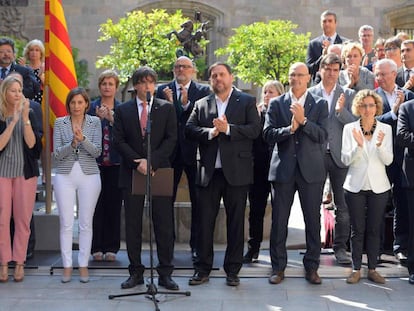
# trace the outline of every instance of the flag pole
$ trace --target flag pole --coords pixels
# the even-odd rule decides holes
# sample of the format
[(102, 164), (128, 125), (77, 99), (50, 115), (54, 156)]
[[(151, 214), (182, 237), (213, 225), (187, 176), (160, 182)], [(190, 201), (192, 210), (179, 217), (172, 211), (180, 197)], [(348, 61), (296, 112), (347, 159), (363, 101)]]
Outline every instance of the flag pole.
[(51, 171), (51, 147), (50, 136), (51, 132), (50, 127), (50, 117), (49, 94), (49, 87), (46, 83), (44, 90), (45, 102), (45, 116), (46, 114), (45, 123), (45, 130), (44, 132), (46, 136), (45, 143), (45, 155), (44, 160), (45, 158), (44, 168), (46, 175), (46, 191), (45, 204), (46, 214), (51, 214), (52, 208), (51, 203), (52, 205), (52, 194)]

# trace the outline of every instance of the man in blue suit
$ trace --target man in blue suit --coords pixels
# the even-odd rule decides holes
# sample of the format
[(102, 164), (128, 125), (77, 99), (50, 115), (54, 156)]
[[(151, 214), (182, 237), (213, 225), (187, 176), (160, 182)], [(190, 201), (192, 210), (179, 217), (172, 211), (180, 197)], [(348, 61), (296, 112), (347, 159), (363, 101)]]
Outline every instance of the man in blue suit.
[(342, 44), (349, 39), (342, 37), (336, 33), (337, 21), (337, 17), (335, 13), (327, 10), (322, 13), (320, 19), (321, 23), (321, 27), (323, 31), (322, 35), (315, 38), (310, 41), (307, 49), (306, 62), (310, 73), (312, 77), (311, 81), (314, 81), (320, 66), (320, 62), (323, 56), (327, 54), (327, 49), (329, 45), (334, 44)]
[(289, 70), (289, 83), (291, 88), (289, 92), (272, 100), (266, 116), (263, 133), (265, 139), (269, 145), (275, 145), (272, 153), (269, 174), (269, 179), (272, 183), (273, 198), (272, 207), (272, 222), (270, 242), (270, 253), (273, 272), (269, 279), (270, 284), (280, 284), (284, 278), (284, 271), (287, 265), (287, 257), (286, 242), (288, 226), (288, 221), (295, 192), (298, 191), (302, 210), (304, 215), (307, 250), (304, 256), (303, 261), (306, 272), (305, 279), (312, 284), (321, 284), (321, 280), (317, 272), (319, 267), (321, 243), (320, 232), (320, 207), (322, 199), (323, 186), (326, 178), (325, 159), (328, 123), (328, 109), (326, 100), (313, 95), (306, 90), (310, 79), (308, 68), (305, 63), (293, 63)]
[(392, 184), (392, 201), (394, 208), (394, 237), (393, 250), (395, 255), (398, 260), (404, 263), (407, 259), (408, 237), (409, 231), (408, 210), (409, 206), (406, 199), (405, 189), (401, 186), (402, 180), (401, 180), (404, 149), (396, 144), (395, 135), (396, 135), (397, 121), (400, 108), (405, 102), (414, 98), (414, 93), (397, 85), (396, 83), (397, 67), (396, 63), (390, 59), (382, 59), (377, 62), (375, 66), (375, 74), (376, 80), (379, 86), (375, 91), (381, 96), (383, 103), (383, 114), (378, 116), (378, 120), (392, 126), (393, 133), (394, 137), (393, 142), (394, 159), (391, 165), (387, 167), (387, 174), (389, 179)]
[(407, 266), (409, 274), (409, 283), (414, 285), (414, 208), (413, 210), (414, 203), (414, 152), (414, 146), (412, 138), (414, 134), (414, 100), (410, 100), (402, 105), (399, 114), (397, 124), (397, 131), (396, 138), (398, 146), (404, 149), (403, 162), (402, 171), (403, 169), (402, 185), (407, 193), (407, 202), (410, 207), (408, 210), (408, 223), (410, 228), (408, 236), (407, 247), (408, 257), (407, 262)]
[(329, 113), (328, 120), (328, 140), (325, 152), (325, 164), (332, 188), (336, 210), (335, 215), (335, 234), (333, 247), (336, 259), (339, 264), (351, 264), (351, 258), (346, 252), (350, 231), (350, 221), (348, 208), (345, 201), (343, 186), (347, 172), (347, 168), (341, 161), (342, 136), (343, 126), (348, 123), (356, 120), (351, 111), (352, 101), (355, 95), (355, 91), (339, 86), (338, 79), (342, 61), (339, 56), (335, 54), (327, 54), (322, 58), (320, 70), (321, 82), (317, 85), (309, 89), (310, 93), (323, 98), (327, 100)]
[(157, 89), (156, 97), (167, 100), (174, 105), (177, 117), (177, 143), (171, 158), (172, 166), (174, 170), (174, 178), (173, 203), (176, 199), (177, 190), (183, 171), (186, 173), (187, 180), (191, 203), (191, 229), (190, 244), (192, 257), (194, 261), (197, 256), (197, 232), (199, 225), (199, 217), (197, 207), (196, 184), (195, 186), (196, 172), (196, 168), (197, 142), (190, 140), (185, 137), (185, 126), (196, 101), (210, 94), (210, 90), (209, 86), (200, 84), (191, 80), (196, 73), (196, 69), (191, 59), (185, 56), (181, 56), (175, 62), (173, 71), (175, 79), (168, 84), (160, 85)]

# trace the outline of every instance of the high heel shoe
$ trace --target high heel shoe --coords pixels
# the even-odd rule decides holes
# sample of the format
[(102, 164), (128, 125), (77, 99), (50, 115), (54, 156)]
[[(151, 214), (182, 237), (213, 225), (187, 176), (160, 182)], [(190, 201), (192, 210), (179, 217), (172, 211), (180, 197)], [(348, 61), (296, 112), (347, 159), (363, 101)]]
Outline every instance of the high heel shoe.
[(8, 264), (1, 264), (0, 278), (0, 282), (4, 283), (7, 282), (8, 282)]
[(80, 281), (82, 283), (88, 283), (89, 281), (89, 277), (88, 268), (86, 267), (79, 267)]
[(67, 267), (69, 268), (64, 268), (63, 273), (61, 280), (62, 283), (67, 283), (71, 281), (72, 273), (72, 267)]
[(24, 264), (20, 264), (16, 263), (14, 273), (14, 280), (15, 282), (19, 282), (23, 281), (24, 277)]

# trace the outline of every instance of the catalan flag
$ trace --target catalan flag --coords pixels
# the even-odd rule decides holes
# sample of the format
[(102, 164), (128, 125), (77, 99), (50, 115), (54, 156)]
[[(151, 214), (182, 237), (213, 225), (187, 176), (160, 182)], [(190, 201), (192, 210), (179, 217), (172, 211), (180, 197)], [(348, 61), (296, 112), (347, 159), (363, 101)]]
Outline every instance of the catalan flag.
[(69, 34), (67, 28), (64, 12), (61, 0), (45, 0), (45, 64), (45, 84), (48, 88), (48, 97), (50, 110), (49, 119), (49, 124), (53, 126), (56, 118), (66, 115), (65, 101), (67, 95), (71, 89), (77, 86), (77, 79), (73, 60)]

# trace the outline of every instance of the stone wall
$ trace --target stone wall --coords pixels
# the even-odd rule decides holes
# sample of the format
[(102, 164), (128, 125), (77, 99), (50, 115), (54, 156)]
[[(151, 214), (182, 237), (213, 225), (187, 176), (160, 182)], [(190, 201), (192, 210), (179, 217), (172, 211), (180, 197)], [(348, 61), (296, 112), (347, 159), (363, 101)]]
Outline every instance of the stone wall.
[[(393, 33), (393, 27), (397, 27), (399, 22), (398, 16), (404, 14), (404, 26), (413, 27), (412, 14), (406, 14), (414, 5), (414, 1), (394, 0), (357, 1), (325, 0), (320, 1), (312, 0), (297, 0), (285, 1), (263, 0), (228, 0), (180, 1), (168, 0), (164, 1), (124, 0), (115, 1), (105, 0), (74, 0), (68, 1), (62, 0), (73, 47), (79, 48), (79, 58), (87, 60), (89, 66), (92, 95), (96, 94), (96, 84), (98, 72), (94, 66), (97, 55), (103, 55), (109, 52), (109, 44), (97, 42), (99, 25), (110, 18), (116, 21), (127, 12), (140, 9), (146, 11), (156, 8), (164, 8), (172, 11), (181, 8), (189, 17), (193, 16), (195, 11), (201, 11), (204, 17), (210, 19), (213, 23), (208, 54), (210, 63), (215, 60), (214, 50), (224, 45), (233, 28), (258, 21), (266, 21), (274, 19), (288, 19), (299, 25), (298, 32), (311, 32), (313, 38), (321, 33), (319, 19), (320, 13), (329, 8), (338, 14), (338, 32), (347, 37), (356, 39), (359, 26), (369, 24), (375, 28), (376, 34), (386, 37)], [(23, 1), (17, 0), (0, 1), (0, 15), (9, 17), (11, 13), (18, 15), (13, 26), (7, 23), (7, 27), (0, 17), (0, 33), (9, 32), (11, 28), (22, 37), (29, 39), (38, 38), (43, 40), (43, 20), (44, 0)], [(6, 6), (11, 3), (16, 5)]]

